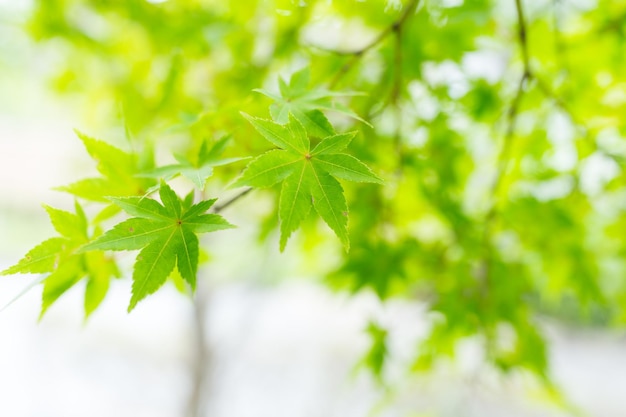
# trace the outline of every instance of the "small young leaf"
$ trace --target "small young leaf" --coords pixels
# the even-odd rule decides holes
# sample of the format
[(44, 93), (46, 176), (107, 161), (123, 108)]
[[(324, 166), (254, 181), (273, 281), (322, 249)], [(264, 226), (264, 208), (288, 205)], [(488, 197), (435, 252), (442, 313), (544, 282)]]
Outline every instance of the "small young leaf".
[(177, 176), (181, 175), (192, 181), (197, 188), (204, 189), (205, 184), (207, 179), (213, 175), (213, 168), (246, 159), (241, 157), (227, 158), (219, 158), (225, 149), (227, 144), (230, 140), (230, 135), (221, 139), (210, 148), (208, 147), (207, 142), (203, 142), (197, 157), (197, 162), (193, 162), (183, 156), (179, 155), (175, 156), (179, 163), (160, 167), (143, 173), (138, 176), (144, 177), (168, 180)]
[[(360, 121), (370, 126), (370, 124), (344, 105), (338, 102), (333, 98), (358, 95), (362, 93), (346, 92), (333, 92), (323, 89), (309, 89), (309, 71), (307, 67), (292, 75), (289, 85), (280, 77), (279, 84), (280, 96), (260, 89), (253, 90), (269, 97), (275, 101), (270, 107), (270, 113), (273, 119), (280, 124), (287, 124), (290, 114), (297, 118), (307, 129), (312, 136), (323, 137), (334, 134), (334, 130), (326, 131), (330, 124), (319, 119), (322, 110), (334, 111)], [(313, 114), (310, 112), (318, 112), (318, 114)]]

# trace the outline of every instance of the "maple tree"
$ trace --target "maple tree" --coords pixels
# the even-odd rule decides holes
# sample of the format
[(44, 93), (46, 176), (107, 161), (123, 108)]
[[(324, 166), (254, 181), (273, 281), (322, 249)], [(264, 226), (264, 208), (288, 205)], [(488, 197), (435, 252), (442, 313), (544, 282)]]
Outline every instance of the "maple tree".
[[(86, 279), (85, 314), (91, 315), (106, 295), (110, 279), (132, 275), (131, 308), (171, 278), (189, 295), (194, 290), (202, 246), (196, 234), (233, 228), (222, 211), (247, 199), (266, 198), (273, 203), (271, 213), (252, 213), (260, 241), (268, 240), (281, 252), (289, 244), (306, 255), (312, 247), (339, 246), (337, 261), (312, 270), (332, 288), (353, 293), (373, 292), (384, 302), (399, 299), (424, 303), (434, 318), (428, 336), (417, 345), (409, 369), (428, 371), (470, 337), (482, 341), (488, 363), (504, 372), (529, 372), (551, 389), (547, 348), (540, 321), (542, 314), (596, 326), (622, 325), (626, 317), (626, 284), (619, 277), (625, 269), (621, 196), (624, 191), (624, 41), (626, 9), (621, 1), (600, 0), (592, 7), (566, 2), (523, 2), (409, 0), (232, 2), (36, 1), (28, 26), (35, 40), (63, 42), (59, 55), (63, 64), (53, 75), (53, 86), (61, 93), (80, 97), (85, 118), (94, 121), (94, 130), (108, 131), (101, 126), (124, 126), (123, 133), (95, 139), (77, 132), (100, 175), (57, 188), (76, 198), (74, 213), (46, 207), (58, 235), (38, 245), (2, 274), (44, 273), (42, 315), (67, 289)], [(391, 332), (374, 319), (367, 330), (373, 345), (364, 357), (380, 379), (392, 354), (387, 345)], [(120, 269), (114, 251), (139, 250), (132, 272)], [(314, 211), (335, 235), (316, 229)]]

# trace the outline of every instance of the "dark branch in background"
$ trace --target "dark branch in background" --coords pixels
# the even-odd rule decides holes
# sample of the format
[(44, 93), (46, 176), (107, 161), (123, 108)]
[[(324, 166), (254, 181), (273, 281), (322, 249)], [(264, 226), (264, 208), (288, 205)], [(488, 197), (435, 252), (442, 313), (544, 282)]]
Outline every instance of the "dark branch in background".
[(524, 94), (524, 88), (528, 83), (533, 82), (543, 94), (547, 98), (553, 101), (556, 106), (568, 116), (574, 125), (580, 129), (584, 136), (589, 137), (589, 131), (581, 120), (578, 119), (568, 104), (552, 89), (548, 83), (532, 70), (528, 45), (527, 34), (528, 30), (522, 0), (515, 0), (518, 24), (518, 40), (521, 50), (523, 65), (523, 73), (518, 85), (517, 90), (508, 113), (506, 131), (498, 159), (498, 167), (491, 191), (493, 202), (487, 217), (489, 223), (495, 216), (497, 209), (497, 195), (510, 159), (510, 152), (512, 145), (516, 121), (521, 100)]
[(402, 75), (403, 71), (402, 67), (403, 63), (402, 44), (402, 25), (398, 25), (394, 33), (395, 44), (394, 45), (394, 67), (395, 65), (393, 84), (390, 96), (390, 103), (394, 106), (396, 114), (396, 129), (394, 137), (395, 150), (398, 158), (398, 172), (400, 172), (403, 163), (402, 140), (401, 142), (402, 126), (403, 122), (402, 117), (402, 111), (399, 102), (403, 82)]
[(377, 35), (375, 39), (365, 46), (355, 51), (331, 51), (334, 53), (340, 55), (350, 56), (349, 60), (340, 68), (329, 84), (330, 88), (334, 87), (339, 81), (362, 57), (366, 53), (378, 45), (390, 35), (399, 33), (402, 29), (402, 27), (410, 16), (415, 10), (421, 0), (411, 0), (406, 6), (401, 16), (393, 23)]
[(525, 74), (526, 73), (530, 74), (530, 67), (528, 47), (527, 36), (527, 28), (522, 1), (523, 0), (515, 0), (518, 23), (518, 38), (520, 45), (523, 61)]
[(518, 84), (516, 92), (507, 115), (507, 124), (502, 145), (498, 157), (497, 168), (490, 191), (491, 200), (489, 209), (485, 217), (483, 240), (485, 254), (481, 276), (483, 281), (483, 293), (487, 292), (490, 285), (491, 275), (491, 266), (493, 262), (493, 249), (490, 241), (497, 218), (498, 206), (498, 195), (511, 159), (510, 155), (514, 138), (515, 128), (521, 101), (525, 93), (525, 86), (533, 82), (545, 97), (553, 101), (557, 107), (567, 115), (575, 126), (579, 128), (585, 137), (590, 137), (589, 131), (582, 122), (578, 120), (569, 106), (540, 76), (534, 72), (531, 66), (527, 35), (528, 29), (522, 0), (515, 0), (518, 25), (517, 35), (523, 63), (523, 72)]
[(241, 192), (225, 202), (219, 205), (214, 206), (213, 211), (214, 213), (218, 213), (237, 201), (249, 193), (254, 189), (252, 188), (247, 188)]
[(206, 338), (206, 319), (209, 294), (202, 281), (199, 281), (197, 290), (193, 300), (193, 326), (194, 348), (193, 357), (191, 364), (192, 390), (188, 401), (186, 417), (201, 417), (205, 415), (206, 404), (204, 400), (210, 374), (209, 369), (211, 364), (208, 344)]
[(496, 171), (490, 191), (491, 200), (489, 209), (485, 217), (482, 240), (485, 253), (479, 275), (481, 282), (481, 294), (485, 299), (491, 285), (493, 257), (493, 249), (490, 241), (497, 216), (499, 191), (509, 164), (517, 117), (519, 113), (520, 104), (524, 94), (525, 85), (534, 77), (530, 65), (530, 58), (527, 37), (527, 29), (522, 0), (515, 0), (518, 25), (517, 35), (523, 63), (523, 72), (518, 84), (516, 92), (507, 115), (507, 125), (501, 149), (498, 155), (498, 161)]
[[(205, 395), (207, 391), (209, 383), (211, 363), (210, 348), (210, 344), (207, 340), (206, 328), (207, 318), (207, 312), (209, 296), (209, 290), (200, 279), (197, 284), (197, 289), (194, 295), (193, 302), (193, 359), (190, 366), (191, 370), (192, 386), (191, 392), (188, 400), (186, 417), (201, 417), (205, 415), (206, 404)], [(219, 205), (213, 207), (213, 213), (218, 213), (225, 209), (251, 192), (254, 188), (247, 188), (230, 199)]]
[(501, 149), (498, 156), (498, 161), (496, 173), (491, 188), (491, 195), (494, 200), (487, 218), (493, 217), (497, 204), (496, 200), (502, 181), (504, 175), (508, 167), (517, 118), (521, 101), (525, 91), (524, 90), (526, 83), (530, 80), (532, 76), (529, 68), (525, 66), (524, 71), (518, 83), (517, 89), (507, 115), (507, 126)]
[[(369, 112), (368, 118), (370, 119), (380, 113), (390, 104), (395, 108), (396, 130), (394, 136), (395, 151), (398, 157), (398, 166), (401, 167), (403, 158), (402, 153), (401, 138), (402, 116), (399, 101), (401, 95), (403, 80), (402, 76), (403, 70), (402, 37), (403, 33), (403, 29), (410, 16), (414, 14), (421, 0), (410, 0), (405, 6), (403, 11), (399, 18), (376, 36), (369, 44), (357, 50), (349, 52), (343, 51), (334, 51), (335, 54), (350, 56), (349, 60), (339, 69), (329, 84), (329, 88), (333, 88), (345, 74), (347, 74), (364, 55), (366, 53), (374, 48), (390, 36), (394, 36), (393, 76), (391, 90), (385, 102), (378, 106), (375, 112)], [(381, 94), (375, 94), (372, 99), (378, 101)], [(381, 81), (379, 84), (383, 90), (386, 83)]]
[(492, 183), (490, 195), (492, 199), (491, 206), (486, 217), (486, 230), (488, 232), (497, 209), (497, 196), (505, 173), (508, 167), (514, 134), (516, 121), (519, 111), (520, 104), (525, 91), (524, 90), (526, 84), (534, 77), (531, 69), (528, 49), (526, 21), (521, 0), (515, 0), (517, 13), (518, 25), (518, 32), (517, 34), (522, 56), (523, 64), (523, 72), (507, 115), (507, 125), (501, 149), (498, 156), (498, 161), (496, 173)]

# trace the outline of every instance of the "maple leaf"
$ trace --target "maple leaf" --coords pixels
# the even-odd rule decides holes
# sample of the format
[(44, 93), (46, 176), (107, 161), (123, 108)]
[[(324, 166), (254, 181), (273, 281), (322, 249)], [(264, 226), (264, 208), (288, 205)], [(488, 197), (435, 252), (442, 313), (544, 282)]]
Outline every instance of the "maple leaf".
[(83, 179), (66, 186), (57, 187), (56, 190), (68, 192), (76, 196), (89, 200), (101, 202), (108, 202), (107, 197), (112, 196), (142, 195), (148, 188), (154, 184), (154, 180), (143, 178), (138, 178), (137, 174), (141, 171), (141, 164), (134, 155), (123, 151), (105, 142), (90, 137), (78, 131), (74, 131), (82, 141), (88, 153), (97, 163), (97, 169), (101, 177)]
[[(55, 190), (67, 192), (84, 199), (98, 202), (109, 203), (108, 197), (113, 196), (120, 196), (143, 195), (154, 187), (156, 181), (152, 178), (141, 178), (138, 174), (153, 165), (151, 152), (145, 160), (139, 160), (135, 154), (128, 153), (103, 141), (95, 139), (75, 130), (75, 132), (81, 140), (90, 156), (97, 162), (97, 169), (101, 176), (79, 180), (68, 185), (56, 187)], [(99, 214), (93, 218), (93, 223), (98, 223), (119, 213), (119, 208), (112, 204), (108, 204)]]
[(349, 92), (335, 92), (324, 89), (309, 89), (310, 76), (309, 69), (306, 67), (292, 74), (288, 85), (282, 77), (278, 79), (280, 95), (275, 94), (263, 89), (254, 90), (276, 101), (270, 107), (270, 113), (275, 122), (282, 124), (287, 124), (290, 113), (299, 121), (312, 136), (323, 138), (335, 134), (334, 129), (320, 110), (334, 111), (368, 124), (368, 122), (361, 118), (349, 108), (334, 99), (338, 97), (361, 95), (361, 93)]
[(43, 281), (42, 304), (41, 318), (58, 298), (81, 279), (86, 278), (87, 282), (85, 293), (85, 312), (86, 318), (95, 310), (102, 301), (107, 293), (111, 277), (120, 276), (115, 263), (101, 252), (95, 252), (84, 254), (76, 252), (78, 248), (89, 241), (88, 228), (88, 222), (82, 207), (76, 202), (74, 213), (45, 206), (53, 226), (60, 236), (54, 237), (46, 240), (32, 249), (15, 265), (1, 272), (0, 275), (6, 275), (22, 273), (35, 273), (48, 274)]
[(81, 251), (102, 250), (134, 250), (141, 249), (134, 264), (132, 295), (128, 311), (132, 310), (140, 300), (153, 293), (165, 282), (176, 266), (182, 278), (195, 289), (199, 252), (198, 233), (210, 232), (234, 227), (218, 214), (204, 214), (214, 203), (216, 199), (206, 200), (192, 205), (193, 193), (182, 201), (166, 183), (162, 181), (159, 191), (161, 203), (149, 198), (129, 197), (110, 198), (114, 203), (133, 217), (121, 222), (92, 242), (82, 247)]
[(316, 211), (340, 239), (345, 248), (349, 250), (349, 240), (347, 230), (348, 206), (341, 186), (336, 178), (360, 182), (382, 183), (381, 179), (359, 160), (347, 154), (340, 152), (348, 146), (357, 132), (338, 134), (326, 137), (311, 150), (310, 140), (306, 130), (295, 116), (289, 116), (288, 124), (282, 125), (266, 119), (256, 118), (243, 113), (256, 130), (280, 149), (270, 150), (251, 161), (233, 186), (247, 185), (257, 187), (268, 187), (282, 181), (282, 186), (279, 202), (279, 215), (281, 226), (280, 250), (283, 251), (289, 237), (297, 228), (313, 207)]
[(180, 175), (184, 176), (193, 182), (195, 186), (200, 189), (204, 189), (206, 181), (213, 173), (213, 167), (224, 165), (239, 161), (247, 158), (236, 157), (232, 158), (220, 158), (231, 136), (226, 136), (218, 141), (209, 148), (206, 141), (203, 142), (199, 151), (196, 161), (192, 161), (181, 155), (174, 155), (178, 163), (163, 166), (139, 175), (139, 176), (144, 177), (162, 179), (166, 181)]

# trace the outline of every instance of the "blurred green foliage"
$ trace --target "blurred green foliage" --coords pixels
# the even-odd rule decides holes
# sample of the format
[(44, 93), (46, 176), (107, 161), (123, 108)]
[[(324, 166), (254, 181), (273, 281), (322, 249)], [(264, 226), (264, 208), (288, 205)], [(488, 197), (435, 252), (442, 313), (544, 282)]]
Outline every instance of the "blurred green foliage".
[[(63, 188), (82, 199), (101, 201), (104, 196), (144, 196), (166, 170), (153, 160), (155, 148), (178, 154), (191, 168), (213, 143), (230, 134), (234, 140), (224, 154), (234, 163), (213, 169), (189, 185), (205, 189), (218, 193), (243, 170), (237, 157), (257, 156), (271, 148), (239, 112), (286, 123), (290, 111), (305, 125), (307, 111), (323, 111), (338, 132), (359, 130), (348, 151), (384, 179), (385, 185), (342, 183), (350, 210), (350, 252), (341, 253), (341, 263), (328, 272), (325, 281), (333, 288), (359, 293), (371, 291), (383, 300), (406, 299), (424, 303), (435, 318), (429, 337), (415, 349), (414, 370), (429, 370), (441, 356), (453, 356), (459, 342), (471, 336), (484, 342), (487, 359), (504, 371), (527, 370), (548, 382), (547, 348), (537, 319), (544, 314), (595, 325), (621, 325), (626, 319), (626, 300), (624, 223), (626, 106), (626, 2), (515, 1), (367, 0), (182, 1), (38, 0), (28, 26), (33, 37), (63, 57), (52, 83), (59, 92), (81, 96), (86, 117), (98, 125), (125, 125), (133, 146), (119, 157), (120, 171), (106, 169), (107, 157), (99, 161), (102, 177)], [(375, 323), (368, 329), (374, 343), (365, 360), (381, 376), (389, 353), (385, 339), (395, 336)], [(270, 189), (276, 209), (268, 219), (258, 219), (260, 240), (274, 239), (279, 189)], [(338, 245), (337, 239), (304, 227), (313, 238), (293, 245)], [(310, 79), (283, 81), (302, 68), (308, 68)], [(326, 123), (305, 126), (313, 138), (328, 128)], [(83, 138), (90, 154), (97, 143)], [(186, 173), (180, 167), (162, 178)], [(102, 216), (88, 220), (99, 229)]]

